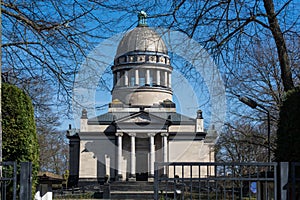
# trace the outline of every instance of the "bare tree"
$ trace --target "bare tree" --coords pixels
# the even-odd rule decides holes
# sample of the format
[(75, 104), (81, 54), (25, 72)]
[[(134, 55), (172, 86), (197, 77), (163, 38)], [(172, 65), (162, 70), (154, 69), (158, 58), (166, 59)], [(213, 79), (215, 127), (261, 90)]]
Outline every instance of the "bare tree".
[(260, 128), (256, 128), (259, 126), (252, 126), (244, 122), (235, 123), (237, 124), (231, 125), (227, 124), (226, 128), (223, 134), (221, 134), (218, 141), (215, 146), (216, 156), (216, 160), (220, 162), (267, 162), (268, 158), (267, 157), (268, 147), (266, 139), (264, 133), (260, 131)]
[[(73, 85), (73, 81), (82, 59), (88, 50), (93, 47), (93, 42), (102, 38), (102, 34), (96, 34), (93, 30), (105, 23), (95, 17), (93, 13), (96, 8), (94, 4), (74, 1), (2, 1), (3, 27), (2, 37), (3, 65), (3, 72), (17, 80), (20, 84), (38, 76), (43, 79), (43, 81), (52, 86), (56, 89), (57, 97), (56, 101), (67, 103), (72, 95), (71, 93)], [(94, 23), (87, 25), (88, 21), (93, 21)]]
[[(224, 76), (226, 81), (226, 86), (228, 97), (230, 118), (228, 120), (229, 125), (225, 125), (226, 129), (220, 136), (219, 146), (224, 141), (224, 148), (229, 145), (230, 141), (234, 144), (238, 142), (242, 149), (247, 137), (244, 138), (238, 137), (241, 133), (245, 132), (245, 126), (251, 126), (253, 136), (256, 137), (259, 130), (259, 137), (263, 138), (256, 148), (263, 150), (261, 147), (266, 145), (267, 137), (267, 114), (263, 111), (252, 109), (238, 101), (237, 95), (244, 95), (250, 97), (269, 110), (271, 117), (271, 154), (273, 154), (276, 147), (275, 141), (277, 125), (279, 121), (279, 112), (285, 95), (280, 74), (280, 68), (277, 54), (274, 54), (276, 46), (269, 42), (270, 38), (265, 37), (265, 41), (257, 40), (253, 40), (251, 45), (244, 49), (243, 57), (238, 57), (239, 67), (232, 67), (228, 75)], [(294, 42), (289, 51), (290, 55), (295, 55), (290, 57), (292, 62), (293, 62), (292, 69), (295, 72), (299, 71), (299, 60), (296, 56), (300, 53), (296, 50), (300, 43)], [(256, 151), (256, 156), (259, 158), (264, 158), (265, 151)], [(299, 77), (295, 76), (293, 78), (297, 84), (299, 82)], [(231, 131), (236, 133), (233, 138)], [(250, 129), (246, 129), (249, 130), (249, 135), (251, 135)], [(251, 142), (252, 137), (248, 137)], [(259, 127), (259, 129), (253, 127), (255, 126)]]
[(49, 171), (61, 175), (65, 173), (65, 172), (68, 168), (68, 145), (65, 136), (65, 132), (63, 131), (59, 131), (49, 125), (47, 126), (38, 126), (37, 129), (39, 136), (38, 134), (38, 139), (40, 147), (40, 170), (43, 171)]

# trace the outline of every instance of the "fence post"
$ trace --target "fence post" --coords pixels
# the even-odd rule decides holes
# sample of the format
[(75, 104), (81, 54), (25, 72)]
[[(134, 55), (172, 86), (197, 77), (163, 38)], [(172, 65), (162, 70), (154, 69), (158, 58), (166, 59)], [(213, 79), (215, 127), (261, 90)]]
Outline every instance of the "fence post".
[(32, 166), (31, 162), (21, 162), (20, 165), (20, 200), (28, 200), (32, 199), (31, 195), (32, 191)]
[(158, 178), (158, 164), (156, 161), (154, 164), (154, 188), (153, 186), (154, 192), (154, 199), (157, 200), (158, 200), (158, 188), (159, 190), (158, 185), (159, 184), (158, 181), (159, 181)]
[(17, 194), (17, 163), (15, 160), (13, 163), (14, 172), (13, 179), (13, 200), (16, 200), (17, 196), (16, 192)]
[(110, 187), (110, 183), (104, 183), (103, 188), (103, 199), (111, 199)]
[(285, 200), (287, 200), (288, 191), (289, 173), (289, 163), (287, 162), (279, 162), (279, 178), (277, 180), (279, 184), (278, 183), (279, 187), (278, 193), (279, 191), (278, 199)]

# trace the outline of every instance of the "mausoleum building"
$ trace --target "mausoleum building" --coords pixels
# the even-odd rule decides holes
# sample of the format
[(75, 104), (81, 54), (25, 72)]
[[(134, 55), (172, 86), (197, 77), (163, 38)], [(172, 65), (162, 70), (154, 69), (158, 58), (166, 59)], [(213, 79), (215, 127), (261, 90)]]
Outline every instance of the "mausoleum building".
[[(76, 132), (69, 131), (67, 136), (70, 142), (70, 184), (84, 184), (94, 182), (104, 182), (107, 178), (111, 181), (154, 181), (154, 162), (214, 162), (214, 142), (217, 136), (216, 131), (212, 130), (205, 133), (202, 112), (195, 109), (196, 117), (189, 117), (176, 112), (176, 106), (173, 101), (172, 84), (172, 68), (166, 45), (160, 35), (154, 30), (147, 26), (144, 15), (140, 13), (138, 26), (124, 35), (118, 46), (113, 65), (111, 69), (113, 76), (112, 100), (109, 104), (108, 112), (95, 117), (89, 118), (89, 113), (83, 108), (80, 124), (80, 130)], [(174, 174), (171, 170), (164, 168), (159, 170), (160, 175), (173, 176)], [(197, 177), (197, 172), (193, 172)]]

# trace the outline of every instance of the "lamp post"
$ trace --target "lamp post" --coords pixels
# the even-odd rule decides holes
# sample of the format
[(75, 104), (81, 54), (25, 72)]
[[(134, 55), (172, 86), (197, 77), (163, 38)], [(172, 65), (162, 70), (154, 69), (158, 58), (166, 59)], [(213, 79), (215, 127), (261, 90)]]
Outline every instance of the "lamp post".
[(244, 96), (245, 97), (240, 97), (239, 95), (239, 100), (253, 109), (257, 109), (257, 107), (261, 108), (267, 115), (267, 124), (268, 128), (267, 133), (268, 149), (268, 162), (271, 162), (271, 158), (270, 145), (270, 114), (269, 110), (262, 105), (259, 104), (255, 101), (249, 98)]

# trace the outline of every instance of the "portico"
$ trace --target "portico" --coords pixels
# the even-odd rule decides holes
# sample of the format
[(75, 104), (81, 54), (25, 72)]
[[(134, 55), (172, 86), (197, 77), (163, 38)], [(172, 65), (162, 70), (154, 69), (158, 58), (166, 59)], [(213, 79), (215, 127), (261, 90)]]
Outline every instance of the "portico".
[[(146, 181), (146, 180), (150, 181), (153, 180), (154, 174), (154, 162), (159, 160), (160, 161), (167, 161), (167, 157), (168, 145), (167, 139), (168, 135), (165, 123), (166, 123), (165, 119), (160, 119), (159, 117), (152, 115), (150, 117), (148, 113), (142, 111), (128, 118), (121, 119), (116, 121), (118, 127), (116, 135), (118, 142), (117, 150), (118, 149), (116, 157), (118, 158), (117, 167), (119, 180), (139, 181), (140, 180)], [(125, 158), (129, 160), (126, 166), (122, 161)], [(127, 171), (126, 177), (122, 177), (123, 171)], [(135, 125), (134, 130), (132, 126), (133, 120)], [(163, 152), (160, 148), (164, 149)]]
[[(155, 134), (151, 133), (147, 135), (149, 137), (140, 137), (136, 138), (136, 133), (127, 133), (128, 137), (130, 137), (130, 152), (129, 150), (130, 158), (129, 156), (130, 164), (128, 165), (129, 169), (129, 177), (127, 177), (129, 181), (134, 181), (141, 179), (145, 180), (149, 177), (153, 177), (154, 173), (155, 152), (155, 148), (154, 139)], [(128, 167), (122, 165), (123, 154), (122, 156), (123, 148), (122, 143), (123, 138), (123, 134), (118, 134), (118, 149), (117, 153), (118, 161), (118, 165), (117, 167), (119, 180), (123, 180), (122, 173), (124, 167)]]

